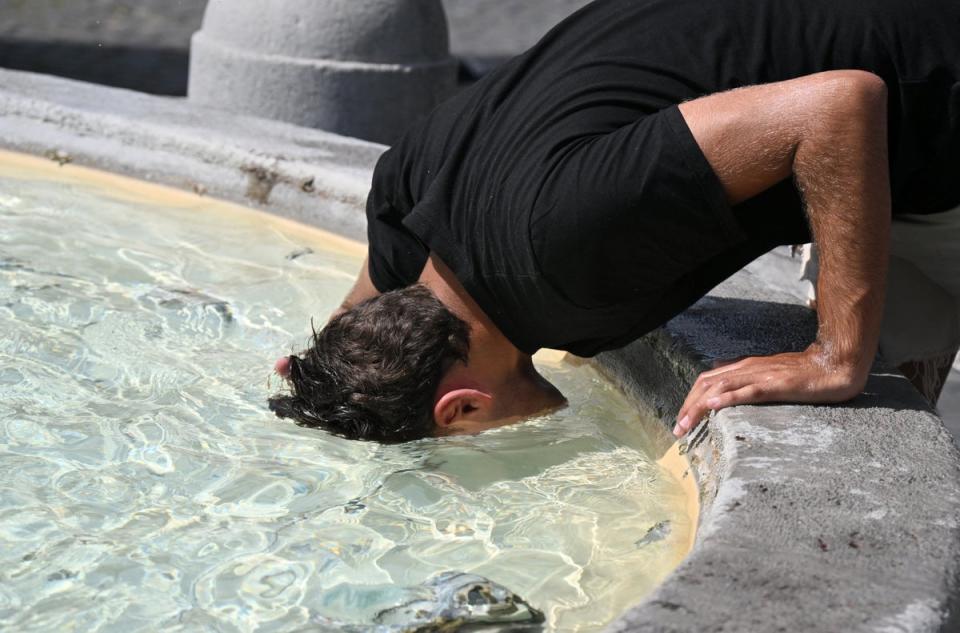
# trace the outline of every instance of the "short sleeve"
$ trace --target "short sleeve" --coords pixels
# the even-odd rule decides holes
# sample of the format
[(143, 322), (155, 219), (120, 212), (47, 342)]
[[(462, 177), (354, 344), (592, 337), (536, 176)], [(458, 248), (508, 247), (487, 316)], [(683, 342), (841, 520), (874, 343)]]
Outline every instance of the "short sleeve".
[(410, 210), (408, 206), (402, 204), (397, 193), (397, 179), (400, 171), (394, 163), (397, 159), (391, 149), (381, 156), (374, 171), (372, 185), (366, 205), (368, 248), (368, 270), (372, 282), (378, 291), (384, 292), (408, 286), (417, 281), (430, 252), (414, 234), (403, 225), (403, 220)]
[(531, 242), (544, 277), (572, 303), (588, 309), (644, 300), (655, 301), (662, 290), (711, 259), (715, 255), (746, 240), (730, 208), (721, 185), (676, 106), (671, 106), (609, 133), (588, 138), (560, 159), (545, 182), (531, 218)]

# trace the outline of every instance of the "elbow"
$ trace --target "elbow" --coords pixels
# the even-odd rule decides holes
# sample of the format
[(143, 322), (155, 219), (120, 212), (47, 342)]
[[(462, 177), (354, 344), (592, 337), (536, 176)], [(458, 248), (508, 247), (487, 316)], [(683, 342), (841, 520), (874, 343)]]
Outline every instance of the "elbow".
[(875, 158), (886, 154), (885, 133), (887, 126), (887, 85), (877, 74), (859, 70), (838, 70), (820, 73), (809, 94), (807, 125), (803, 135), (806, 141), (827, 141), (841, 149), (862, 145), (865, 138), (878, 149)]
[(887, 86), (883, 79), (871, 72), (860, 70), (837, 70), (822, 73), (824, 95), (837, 108), (859, 112), (885, 111), (888, 98), (888, 91)]
[(871, 72), (858, 70), (845, 71), (851, 97), (866, 106), (885, 107), (888, 99), (888, 91), (887, 86), (883, 79)]

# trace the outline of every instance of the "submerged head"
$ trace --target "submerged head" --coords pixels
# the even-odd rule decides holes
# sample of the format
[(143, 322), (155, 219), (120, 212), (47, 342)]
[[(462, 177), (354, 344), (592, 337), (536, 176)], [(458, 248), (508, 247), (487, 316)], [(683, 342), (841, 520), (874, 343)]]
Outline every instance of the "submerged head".
[(324, 329), (314, 333), (311, 346), (301, 354), (287, 357), (277, 362), (277, 371), (288, 380), (292, 392), (271, 397), (268, 405), (280, 417), (294, 419), (299, 425), (320, 428), (343, 437), (392, 443), (440, 435), (472, 433), (514, 422), (565, 402), (561, 394), (537, 373), (531, 362), (501, 363), (471, 349), (470, 327), (422, 285), (416, 285), (384, 294), (364, 302), (334, 318)]

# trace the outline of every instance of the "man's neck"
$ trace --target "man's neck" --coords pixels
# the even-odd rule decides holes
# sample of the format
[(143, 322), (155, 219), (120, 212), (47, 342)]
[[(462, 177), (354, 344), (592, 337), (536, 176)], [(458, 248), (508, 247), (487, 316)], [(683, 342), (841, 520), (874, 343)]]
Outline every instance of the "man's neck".
[(427, 286), (447, 308), (468, 324), (470, 331), (470, 363), (475, 366), (487, 367), (498, 370), (514, 369), (524, 362), (529, 362), (529, 355), (522, 352), (507, 339), (469, 294), (453, 273), (435, 254), (431, 253), (418, 281)]
[(508, 340), (439, 258), (432, 254), (421, 275), (419, 281), (428, 287), (447, 308), (467, 323), (470, 330), (469, 356), (466, 363), (456, 363), (445, 375), (437, 391), (443, 393), (463, 389), (484, 393), (490, 406), (477, 409), (483, 416), (472, 421), (464, 416), (467, 427), (460, 426), (458, 432), (476, 432), (485, 428), (493, 428), (487, 423), (495, 422), (494, 426), (510, 423), (564, 405), (566, 401), (561, 393), (538, 373), (529, 354), (524, 353)]

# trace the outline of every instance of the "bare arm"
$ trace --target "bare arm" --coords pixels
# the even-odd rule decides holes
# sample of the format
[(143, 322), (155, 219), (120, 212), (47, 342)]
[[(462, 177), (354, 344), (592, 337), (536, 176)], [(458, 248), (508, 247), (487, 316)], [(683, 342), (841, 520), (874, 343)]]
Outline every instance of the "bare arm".
[(371, 281), (368, 268), (368, 258), (365, 258), (361, 269), (353, 286), (338, 308), (332, 313), (329, 320), (331, 320), (361, 302), (379, 295), (379, 292)]
[(676, 436), (686, 433), (711, 410), (739, 404), (775, 401), (840, 402), (856, 396), (864, 387), (878, 343), (888, 252), (890, 205), (886, 137), (886, 89), (881, 79), (863, 71), (846, 70), (826, 72), (777, 83), (751, 87), (704, 97), (679, 106), (694, 136), (720, 180), (731, 204), (739, 203), (792, 175), (803, 195), (814, 236), (821, 251), (821, 271), (818, 286), (818, 333), (816, 341), (802, 352), (748, 358), (699, 375), (677, 417)]

